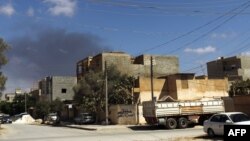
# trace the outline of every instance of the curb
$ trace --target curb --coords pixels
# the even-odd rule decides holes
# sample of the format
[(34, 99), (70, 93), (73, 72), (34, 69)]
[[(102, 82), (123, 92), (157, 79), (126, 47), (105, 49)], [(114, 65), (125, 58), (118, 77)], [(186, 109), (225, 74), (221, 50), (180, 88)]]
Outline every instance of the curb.
[(65, 125), (61, 125), (61, 126), (70, 128), (79, 129), (92, 131), (96, 131), (98, 129), (96, 128), (81, 127), (79, 126)]
[(93, 131), (109, 130), (124, 129), (130, 129), (126, 126), (123, 126), (109, 125), (108, 126), (104, 125), (92, 125), (94, 126), (88, 125), (78, 125), (63, 123), (61, 123), (60, 126), (71, 128), (86, 130)]

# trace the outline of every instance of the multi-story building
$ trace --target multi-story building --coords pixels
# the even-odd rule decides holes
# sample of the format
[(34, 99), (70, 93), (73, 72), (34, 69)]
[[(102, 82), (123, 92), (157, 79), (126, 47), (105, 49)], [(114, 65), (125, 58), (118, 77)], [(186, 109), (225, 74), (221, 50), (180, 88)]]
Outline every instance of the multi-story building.
[(208, 76), (212, 77), (223, 76), (221, 77), (225, 76), (229, 78), (227, 79), (230, 81), (242, 80), (246, 80), (250, 78), (250, 56), (235, 56), (226, 58), (221, 57), (218, 59), (207, 63), (207, 66)]
[(13, 102), (14, 99), (16, 95), (15, 93), (6, 93), (5, 96), (5, 101), (8, 102)]
[(108, 66), (113, 65), (117, 67), (118, 70), (122, 73), (128, 74), (134, 76), (140, 76), (149, 77), (151, 72), (151, 59), (153, 63), (153, 73), (154, 77), (158, 77), (163, 76), (170, 74), (178, 73), (179, 71), (179, 61), (177, 57), (173, 56), (148, 55), (141, 55), (134, 58), (130, 55), (122, 52), (105, 52), (107, 53), (102, 53), (97, 55), (93, 57), (88, 57), (84, 59), (77, 62), (77, 66), (76, 71), (77, 75), (77, 79), (80, 80), (82, 76), (88, 72), (90, 70), (100, 71), (104, 71), (105, 69), (105, 61), (107, 65)]
[(48, 76), (40, 81), (39, 83), (39, 87), (40, 91), (37, 91), (36, 94), (38, 94), (40, 96), (39, 100), (46, 101), (52, 101), (58, 98), (63, 101), (68, 100), (73, 100), (74, 94), (73, 87), (77, 84), (77, 80), (76, 77), (66, 76)]

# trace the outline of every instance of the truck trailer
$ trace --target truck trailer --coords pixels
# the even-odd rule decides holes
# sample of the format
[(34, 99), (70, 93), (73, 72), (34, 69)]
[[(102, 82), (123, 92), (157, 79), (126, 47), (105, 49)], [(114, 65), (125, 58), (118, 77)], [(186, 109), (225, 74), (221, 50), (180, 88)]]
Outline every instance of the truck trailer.
[(200, 124), (202, 125), (204, 121), (210, 117), (212, 115), (216, 113), (225, 112), (224, 103), (222, 99), (213, 99), (212, 100), (208, 100), (180, 101), (176, 102), (154, 101), (146, 101), (142, 103), (143, 107), (143, 115), (147, 123), (151, 125), (163, 125), (167, 128), (169, 129), (182, 128), (187, 128), (189, 125)]

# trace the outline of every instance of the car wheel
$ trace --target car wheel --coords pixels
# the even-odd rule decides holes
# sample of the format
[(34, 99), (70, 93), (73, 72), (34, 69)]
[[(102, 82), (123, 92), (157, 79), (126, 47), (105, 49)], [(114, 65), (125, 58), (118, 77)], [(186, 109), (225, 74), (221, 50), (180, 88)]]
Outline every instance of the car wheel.
[(177, 121), (173, 118), (168, 118), (166, 122), (166, 127), (169, 129), (175, 129), (177, 126)]
[(207, 132), (208, 136), (210, 137), (214, 137), (215, 135), (214, 131), (210, 128), (209, 128)]
[(187, 118), (183, 117), (182, 117), (178, 119), (178, 128), (183, 128), (181, 129), (186, 128), (187, 128), (188, 124), (188, 122)]

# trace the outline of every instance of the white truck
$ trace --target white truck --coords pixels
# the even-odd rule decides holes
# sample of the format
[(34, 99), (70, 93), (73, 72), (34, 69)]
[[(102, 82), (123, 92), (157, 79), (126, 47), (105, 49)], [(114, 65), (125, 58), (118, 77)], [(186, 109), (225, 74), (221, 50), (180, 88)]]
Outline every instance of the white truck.
[(171, 129), (180, 128), (184, 128), (188, 127), (192, 123), (196, 123), (203, 124), (204, 120), (208, 119), (210, 116), (216, 113), (225, 112), (223, 100), (219, 99), (211, 99), (213, 100), (209, 100), (203, 101), (204, 100), (196, 101), (189, 101), (175, 102), (153, 101), (146, 101), (142, 103), (143, 107), (143, 115), (147, 123), (151, 125), (164, 125), (166, 128)]

